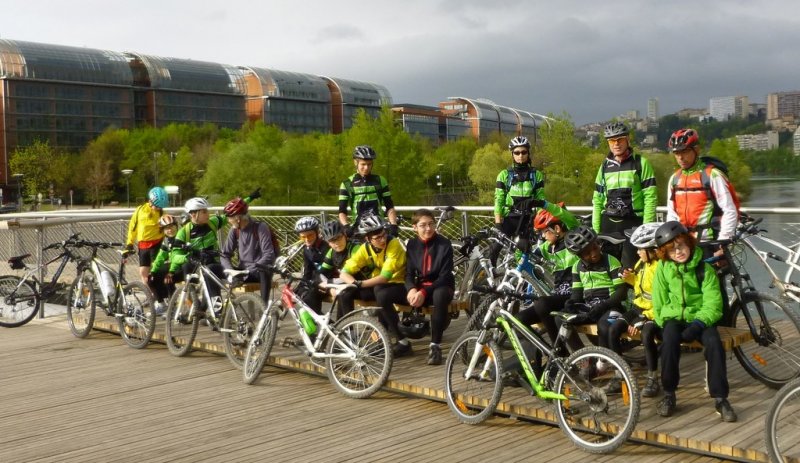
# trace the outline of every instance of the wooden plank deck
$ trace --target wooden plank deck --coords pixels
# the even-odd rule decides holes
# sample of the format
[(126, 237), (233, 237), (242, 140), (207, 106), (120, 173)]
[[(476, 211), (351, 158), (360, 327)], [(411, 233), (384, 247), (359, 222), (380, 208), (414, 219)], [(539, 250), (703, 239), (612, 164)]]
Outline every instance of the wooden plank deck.
[[(713, 410), (713, 401), (702, 391), (703, 356), (689, 353), (683, 361), (684, 382), (678, 396), (679, 412), (669, 420), (654, 415), (655, 399), (643, 399), (641, 419), (634, 440), (692, 450), (696, 455), (649, 445), (627, 444), (612, 455), (595, 457), (573, 448), (558, 428), (497, 417), (479, 426), (458, 425), (443, 403), (406, 399), (385, 391), (366, 401), (348, 400), (339, 395), (325, 379), (291, 373), (269, 366), (255, 386), (242, 385), (240, 373), (216, 355), (196, 351), (187, 358), (172, 357), (161, 343), (140, 351), (129, 349), (117, 336), (96, 331), (86, 340), (73, 338), (63, 317), (53, 317), (16, 329), (3, 329), (0, 344), (0, 461), (152, 461), (262, 461), (268, 455), (278, 455), (277, 461), (308, 460), (311, 454), (325, 461), (373, 461), (402, 459), (409, 461), (484, 461), (488, 458), (520, 462), (547, 451), (549, 461), (718, 461), (707, 454), (742, 460), (766, 461), (762, 439), (764, 413), (774, 392), (754, 382), (732, 357), (728, 361), (732, 403), (739, 416), (739, 423), (721, 423)], [(443, 368), (424, 365), (428, 340), (414, 341), (415, 356), (396, 360), (387, 390), (442, 401)], [(512, 415), (546, 421), (550, 408), (541, 401), (524, 396), (521, 389), (506, 388), (503, 407)], [(275, 347), (273, 363), (291, 369), (321, 373), (296, 350)], [(219, 335), (201, 326), (199, 339), (208, 346), (218, 345)], [(453, 322), (444, 339), (449, 343), (459, 335), (464, 317)], [(289, 334), (289, 322), (283, 322), (277, 341)], [(245, 408), (247, 403), (259, 403), (259, 407)]]

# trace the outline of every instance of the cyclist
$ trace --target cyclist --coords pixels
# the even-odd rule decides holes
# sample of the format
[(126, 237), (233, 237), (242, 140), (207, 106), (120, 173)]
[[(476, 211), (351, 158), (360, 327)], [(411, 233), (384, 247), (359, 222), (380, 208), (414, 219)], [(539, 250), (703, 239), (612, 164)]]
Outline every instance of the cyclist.
[[(176, 235), (170, 255), (169, 271), (164, 280), (166, 284), (174, 283), (176, 273), (181, 269), (184, 276), (194, 271), (187, 257), (190, 252), (199, 252), (203, 263), (219, 278), (224, 278), (223, 268), (219, 261), (218, 255), (219, 245), (217, 235), (218, 230), (224, 225), (225, 218), (218, 214), (211, 216), (209, 210), (210, 206), (207, 200), (201, 197), (190, 198), (183, 207), (189, 218), (189, 222), (179, 229)], [(211, 307), (216, 311), (221, 310), (220, 288), (211, 281), (206, 280), (208, 289), (212, 302)], [(199, 307), (201, 311), (206, 307)]]
[(658, 222), (651, 222), (638, 227), (630, 234), (630, 241), (638, 250), (639, 260), (632, 270), (628, 269), (623, 270), (622, 278), (634, 291), (633, 307), (612, 324), (609, 332), (610, 344), (619, 350), (619, 339), (626, 330), (630, 336), (635, 336), (640, 332), (648, 371), (646, 384), (641, 393), (643, 397), (654, 397), (660, 391), (660, 380), (657, 374), (658, 364), (658, 349), (656, 345), (656, 337), (660, 337), (660, 330), (654, 322), (655, 318), (652, 299), (652, 288), (655, 271), (659, 260), (656, 253), (655, 233), (662, 223)]
[[(621, 122), (613, 122), (604, 127), (604, 137), (608, 142), (610, 151), (602, 163), (595, 180), (595, 189), (592, 200), (593, 207), (592, 226), (599, 233), (622, 233), (627, 229), (656, 220), (657, 192), (654, 170), (647, 159), (634, 152), (630, 145), (628, 126)], [(636, 250), (629, 242), (625, 242), (620, 253), (614, 252), (616, 258), (620, 259), (624, 268), (631, 268), (636, 261)]]
[[(345, 228), (337, 219), (323, 225), (321, 229), (321, 236), (328, 244), (330, 248), (324, 257), (320, 269), (323, 275), (329, 280), (340, 279), (340, 272), (346, 262), (363, 244), (348, 240)], [(353, 310), (353, 303), (355, 299), (367, 300), (375, 298), (372, 290), (367, 288), (352, 289), (355, 293), (352, 297), (341, 298), (337, 307), (337, 319)], [(369, 274), (361, 273), (354, 275), (357, 280), (364, 280), (369, 278)], [(331, 296), (336, 297), (338, 293), (332, 289), (326, 290)], [(320, 286), (325, 288), (324, 283)]]
[(450, 322), (449, 307), (455, 291), (455, 282), (453, 274), (453, 250), (451, 241), (437, 233), (434, 215), (430, 210), (423, 208), (416, 211), (412, 217), (412, 226), (417, 235), (406, 243), (406, 263), (405, 280), (406, 298), (410, 306), (417, 308), (428, 305), (434, 306), (431, 318), (431, 341), (427, 361), (427, 365), (440, 365), (442, 361), (441, 343), (443, 334)]
[[(227, 203), (223, 211), (231, 227), (228, 233), (226, 241), (222, 246), (220, 255), (222, 266), (227, 269), (239, 268), (249, 270), (244, 282), (259, 282), (261, 296), (265, 303), (269, 302), (269, 296), (272, 280), (272, 273), (264, 270), (264, 266), (273, 264), (277, 256), (276, 250), (273, 245), (273, 237), (269, 226), (264, 222), (254, 221), (248, 214), (249, 202), (261, 196), (257, 190), (244, 199), (237, 197)], [(234, 254), (238, 255), (238, 266), (233, 266), (231, 259)]]
[(373, 163), (376, 157), (376, 153), (370, 145), (360, 145), (355, 147), (353, 157), (356, 172), (341, 183), (339, 191), (339, 221), (345, 225), (351, 224), (349, 231), (356, 229), (363, 214), (369, 212), (383, 219), (385, 210), (385, 216), (391, 224), (390, 229), (393, 236), (397, 236), (397, 217), (387, 180), (383, 177), (372, 173)]
[(170, 295), (174, 292), (175, 287), (173, 282), (168, 285), (163, 281), (169, 267), (169, 256), (173, 246), (178, 229), (178, 224), (173, 216), (165, 214), (159, 220), (159, 225), (164, 237), (160, 244), (158, 253), (152, 263), (148, 283), (156, 298), (154, 309), (157, 315), (162, 315), (165, 311)]
[[(400, 357), (413, 354), (410, 342), (399, 329), (399, 317), (394, 307), (395, 303), (404, 305), (408, 304), (404, 282), (406, 263), (406, 254), (398, 239), (388, 235), (385, 222), (378, 216), (366, 213), (360, 220), (357, 233), (365, 237), (365, 243), (346, 262), (340, 273), (340, 277), (345, 283), (354, 284), (359, 288), (372, 289), (374, 298), (382, 309), (380, 319), (397, 341), (393, 348), (395, 357)], [(370, 278), (358, 281), (355, 276), (361, 272), (369, 272)], [(340, 298), (354, 297), (353, 292), (341, 294)]]
[[(321, 238), (319, 231), (320, 223), (318, 219), (310, 216), (306, 216), (297, 220), (294, 229), (304, 243), (303, 258), (304, 258), (303, 271), (303, 279), (308, 280), (318, 280), (321, 273), (321, 267), (323, 260), (329, 249), (328, 243)], [(321, 313), (323, 289), (302, 287), (299, 291), (301, 298), (314, 310), (318, 313)]]
[(146, 284), (149, 280), (151, 263), (158, 253), (160, 244), (164, 236), (159, 225), (159, 220), (163, 214), (163, 209), (168, 206), (168, 195), (162, 187), (155, 186), (148, 191), (148, 202), (137, 207), (129, 221), (126, 245), (132, 251), (135, 243), (138, 251), (140, 279)]
[[(519, 237), (527, 241), (530, 237), (531, 209), (545, 207), (544, 192), (544, 178), (542, 173), (531, 166), (531, 144), (525, 136), (518, 136), (511, 139), (508, 146), (512, 157), (512, 166), (503, 170), (497, 175), (495, 192), (494, 211), (494, 226), (510, 237)], [(500, 252), (502, 245), (493, 242), (490, 251), (490, 258), (494, 265)]]
[(562, 309), (571, 296), (572, 276), (572, 268), (579, 260), (576, 255), (568, 251), (564, 240), (570, 228), (576, 227), (578, 223), (577, 219), (563, 207), (563, 203), (557, 204), (548, 203), (548, 207), (555, 206), (562, 210), (563, 221), (547, 210), (543, 209), (539, 210), (534, 220), (534, 229), (541, 234), (544, 241), (532, 251), (541, 256), (553, 265), (553, 272), (554, 286), (551, 294), (537, 299), (532, 306), (521, 311), (517, 318), (528, 326), (542, 322), (553, 343), (558, 335), (558, 327), (554, 317), (549, 313)]
[(665, 396), (659, 403), (656, 410), (659, 415), (666, 417), (672, 416), (676, 408), (676, 391), (680, 378), (679, 364), (681, 352), (681, 342), (701, 341), (707, 366), (708, 391), (715, 400), (715, 409), (724, 422), (735, 422), (737, 417), (728, 400), (729, 386), (727, 378), (725, 354), (716, 325), (722, 316), (722, 298), (717, 276), (711, 265), (704, 262), (696, 240), (680, 222), (670, 220), (657, 229), (655, 238), (661, 263), (656, 268), (653, 284), (653, 303), (656, 323), (662, 330), (661, 361), (662, 369), (661, 378)]

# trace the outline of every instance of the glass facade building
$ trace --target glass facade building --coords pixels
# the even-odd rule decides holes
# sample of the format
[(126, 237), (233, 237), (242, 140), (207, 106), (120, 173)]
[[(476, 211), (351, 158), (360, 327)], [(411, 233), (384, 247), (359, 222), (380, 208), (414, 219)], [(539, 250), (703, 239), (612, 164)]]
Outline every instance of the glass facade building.
[(376, 84), (358, 81), (327, 77), (323, 77), (327, 82), (331, 95), (332, 127), (334, 133), (339, 133), (350, 128), (359, 109), (364, 109), (366, 113), (374, 117), (378, 117), (382, 105), (392, 106), (391, 95), (386, 87)]
[(331, 110), (331, 95), (326, 80), (318, 76), (292, 72), (251, 67), (243, 68), (247, 89), (247, 114), (249, 120), (262, 120), (268, 124), (273, 124), (286, 131), (302, 133), (315, 132), (329, 133), (332, 129)]

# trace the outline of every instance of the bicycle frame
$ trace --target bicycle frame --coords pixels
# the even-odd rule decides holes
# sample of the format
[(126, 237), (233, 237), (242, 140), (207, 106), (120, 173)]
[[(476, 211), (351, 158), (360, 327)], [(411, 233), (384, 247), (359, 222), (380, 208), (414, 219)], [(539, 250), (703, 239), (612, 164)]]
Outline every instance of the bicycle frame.
[[(791, 281), (792, 274), (796, 271), (800, 272), (800, 242), (790, 247), (784, 245), (777, 241), (759, 234), (751, 234), (740, 239), (745, 245), (749, 249), (757, 256), (759, 260), (766, 269), (771, 279), (770, 287), (776, 287), (782, 295), (791, 299), (796, 302), (800, 303), (800, 287)], [(785, 257), (776, 254), (771, 252), (759, 250), (752, 241), (753, 238), (757, 238), (763, 242), (776, 247), (785, 253)], [(786, 272), (784, 279), (780, 278), (768, 262), (768, 258), (784, 263), (789, 267)]]
[[(75, 259), (74, 255), (69, 250), (64, 249), (59, 255), (41, 265), (26, 271), (15, 291), (26, 281), (30, 280), (34, 282), (34, 287), (39, 287), (38, 290), (42, 298), (46, 298), (54, 293), (58, 280), (69, 262)], [(61, 261), (52, 277), (49, 281), (40, 281), (36, 275), (42, 269), (59, 260)], [(25, 300), (24, 297), (18, 300)]]

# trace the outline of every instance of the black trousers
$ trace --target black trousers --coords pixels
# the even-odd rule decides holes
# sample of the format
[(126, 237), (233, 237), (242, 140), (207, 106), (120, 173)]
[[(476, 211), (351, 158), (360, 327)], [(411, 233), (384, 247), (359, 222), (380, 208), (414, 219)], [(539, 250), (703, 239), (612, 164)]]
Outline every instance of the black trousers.
[(563, 310), (565, 303), (571, 297), (568, 295), (549, 295), (537, 299), (532, 306), (519, 312), (517, 317), (524, 325), (529, 326), (539, 322), (543, 324), (550, 338), (551, 342), (555, 342), (559, 328), (554, 317), (550, 315), (550, 312)]
[(253, 282), (260, 282), (260, 290), (261, 296), (265, 304), (269, 304), (269, 299), (272, 283), (272, 273), (264, 271), (250, 271), (250, 272), (244, 282), (248, 283)]
[[(624, 230), (631, 228), (637, 227), (643, 223), (643, 219), (638, 217), (612, 218), (603, 214), (601, 218), (601, 224), (600, 228), (601, 232), (605, 234), (618, 233), (624, 235)], [(604, 245), (604, 250), (613, 255), (621, 262), (623, 268), (633, 268), (638, 259), (637, 250), (628, 239), (620, 246)]]
[(661, 339), (661, 329), (653, 322), (648, 322), (643, 325), (641, 329), (641, 339), (642, 345), (645, 351), (645, 357), (648, 371), (653, 372), (658, 369), (658, 348), (656, 344), (656, 339)]
[[(725, 354), (716, 326), (704, 328), (700, 341), (703, 345), (705, 359), (707, 363), (707, 377), (710, 396), (716, 398), (727, 398), (729, 393), (729, 386), (727, 376)], [(662, 369), (661, 373), (662, 385), (666, 393), (674, 393), (678, 386), (680, 378), (679, 366), (681, 351), (681, 333), (688, 325), (681, 321), (668, 320), (663, 327), (661, 353)]]
[(395, 304), (408, 305), (404, 283), (388, 283), (386, 284), (378, 285), (374, 287), (375, 299), (381, 308), (381, 320), (388, 330), (393, 335), (399, 340), (406, 338), (399, 330), (399, 316), (393, 305)]
[(164, 278), (168, 272), (168, 268), (163, 268), (157, 272), (151, 273), (148, 278), (148, 285), (153, 293), (157, 301), (167, 302), (175, 290), (175, 283), (178, 282), (183, 281), (183, 275), (182, 270), (177, 271), (173, 276), (173, 282), (169, 284), (164, 283)]
[[(510, 215), (503, 219), (501, 226), (501, 231), (506, 235), (512, 238), (519, 236), (521, 241), (520, 244), (523, 249), (528, 249), (529, 245), (529, 240), (531, 227), (531, 223), (521, 223), (524, 217), (528, 217), (530, 216)], [(502, 248), (501, 244), (494, 242), (491, 243), (489, 253), (489, 257), (493, 266), (496, 265), (497, 259)]]
[(449, 325), (451, 319), (449, 315), (449, 305), (452, 301), (454, 292), (453, 288), (445, 287), (439, 287), (432, 291), (426, 293), (426, 298), (423, 305), (428, 306), (433, 306), (433, 311), (431, 315), (431, 342), (436, 344), (441, 343), (443, 334)]
[(337, 320), (354, 310), (354, 300), (366, 300), (371, 301), (376, 300), (375, 297), (374, 288), (370, 287), (371, 288), (362, 288), (348, 289), (343, 291), (338, 295), (337, 312)]

